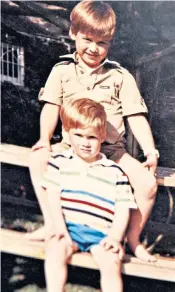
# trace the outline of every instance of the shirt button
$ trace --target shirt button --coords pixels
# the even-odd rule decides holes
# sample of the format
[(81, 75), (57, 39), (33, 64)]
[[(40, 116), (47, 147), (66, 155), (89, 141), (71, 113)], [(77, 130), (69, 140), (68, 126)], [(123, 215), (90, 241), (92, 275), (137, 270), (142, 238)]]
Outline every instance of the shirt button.
[(87, 90), (90, 90), (90, 87), (87, 87)]
[(80, 73), (83, 74), (84, 74), (84, 71), (80, 70)]

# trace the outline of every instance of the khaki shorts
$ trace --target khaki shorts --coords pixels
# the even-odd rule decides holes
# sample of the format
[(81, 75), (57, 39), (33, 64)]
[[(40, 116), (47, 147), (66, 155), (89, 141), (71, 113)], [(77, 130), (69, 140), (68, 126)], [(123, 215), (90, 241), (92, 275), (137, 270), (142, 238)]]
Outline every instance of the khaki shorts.
[[(105, 142), (101, 145), (101, 152), (105, 154), (107, 158), (112, 160), (116, 162), (127, 152), (125, 146), (126, 146), (126, 142), (124, 138), (120, 141), (115, 143), (116, 144), (112, 144)], [(64, 142), (59, 142), (61, 143), (57, 143), (53, 145), (52, 146), (52, 151), (55, 152), (62, 152), (69, 149), (70, 147), (70, 145)]]
[(105, 142), (101, 145), (101, 152), (105, 154), (107, 158), (112, 160), (116, 162), (127, 152), (126, 149), (126, 140), (123, 138), (122, 140), (117, 142), (113, 144), (112, 144)]

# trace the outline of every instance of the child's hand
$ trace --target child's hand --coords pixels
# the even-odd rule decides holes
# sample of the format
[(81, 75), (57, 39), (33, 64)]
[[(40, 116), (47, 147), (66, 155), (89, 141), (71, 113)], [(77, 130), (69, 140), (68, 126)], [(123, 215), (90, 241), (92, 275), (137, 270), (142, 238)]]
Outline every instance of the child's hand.
[(111, 250), (114, 253), (118, 253), (120, 260), (123, 260), (125, 255), (124, 249), (121, 243), (118, 241), (113, 237), (108, 235), (109, 236), (107, 236), (103, 239), (101, 240), (100, 245), (104, 247), (103, 248), (107, 251), (107, 250)]
[(39, 93), (39, 97), (41, 97), (44, 93), (44, 87), (41, 87)]
[(51, 151), (51, 148), (50, 141), (46, 141), (45, 139), (45, 141), (40, 139), (41, 140), (38, 140), (36, 144), (32, 146), (32, 151), (34, 151), (44, 148), (48, 150), (49, 151)]
[(66, 240), (67, 244), (67, 250), (68, 254), (70, 251), (70, 255), (75, 252), (79, 249), (77, 244), (75, 243), (77, 242), (72, 241), (72, 239), (68, 231), (66, 230), (62, 232), (58, 232), (56, 235), (56, 236), (58, 240), (62, 240), (62, 239)]
[(158, 159), (156, 155), (150, 155), (152, 154), (148, 155), (146, 160), (147, 161), (143, 162), (143, 165), (146, 169), (146, 166), (149, 170), (150, 171), (154, 174), (155, 174), (157, 166), (158, 160)]
[(62, 230), (54, 231), (56, 230), (52, 227), (53, 228), (48, 227), (50, 228), (45, 228), (45, 240), (47, 241), (51, 239), (52, 237), (56, 237), (58, 241), (62, 239), (63, 237), (66, 240), (69, 245), (72, 245), (72, 240), (67, 230)]

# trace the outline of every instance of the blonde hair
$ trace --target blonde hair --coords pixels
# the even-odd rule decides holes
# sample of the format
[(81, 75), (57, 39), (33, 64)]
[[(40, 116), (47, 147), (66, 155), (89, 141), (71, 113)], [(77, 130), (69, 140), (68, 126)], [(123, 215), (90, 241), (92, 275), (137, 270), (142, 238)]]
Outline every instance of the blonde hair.
[(106, 114), (104, 108), (101, 104), (94, 101), (88, 98), (82, 98), (74, 100), (73, 99), (68, 102), (65, 102), (61, 107), (60, 116), (62, 123), (63, 127), (68, 133), (70, 129), (78, 129), (76, 128), (84, 129), (88, 127), (93, 127), (101, 139), (104, 140), (106, 136)]
[(92, 1), (82, 1), (76, 5), (72, 11), (70, 16), (71, 26), (70, 28), (72, 33), (76, 35), (79, 31), (88, 35), (100, 38), (104, 38), (105, 37), (111, 39), (113, 36), (115, 32), (116, 21), (116, 17), (115, 13), (110, 5), (101, 1), (94, 1), (90, 0)]

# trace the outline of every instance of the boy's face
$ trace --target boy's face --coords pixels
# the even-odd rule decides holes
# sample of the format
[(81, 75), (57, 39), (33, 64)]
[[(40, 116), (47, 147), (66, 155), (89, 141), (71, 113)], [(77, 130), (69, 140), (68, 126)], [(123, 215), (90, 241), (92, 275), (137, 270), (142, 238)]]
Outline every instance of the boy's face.
[(90, 68), (94, 68), (98, 67), (105, 58), (107, 55), (110, 46), (111, 40), (108, 38), (98, 38), (79, 32), (75, 35), (70, 32), (70, 35), (73, 40), (75, 40), (76, 45), (76, 49), (80, 57), (86, 65), (90, 67)]
[(78, 128), (76, 128), (70, 129), (69, 134), (70, 143), (74, 153), (86, 162), (91, 163), (98, 160), (99, 158), (99, 154), (102, 141), (103, 142), (93, 127), (89, 127), (84, 129)]

